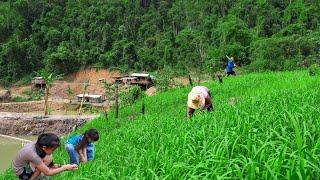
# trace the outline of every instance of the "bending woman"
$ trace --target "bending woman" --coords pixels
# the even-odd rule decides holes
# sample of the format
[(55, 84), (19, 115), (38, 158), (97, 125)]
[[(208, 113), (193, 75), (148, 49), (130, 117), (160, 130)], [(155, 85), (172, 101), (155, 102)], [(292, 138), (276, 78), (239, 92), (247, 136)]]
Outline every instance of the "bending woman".
[(55, 166), (53, 163), (52, 153), (60, 146), (60, 142), (57, 135), (50, 133), (45, 134), (41, 134), (38, 138), (37, 142), (31, 142), (27, 144), (19, 151), (17, 155), (13, 161), (13, 169), (16, 175), (19, 179), (26, 180), (32, 180), (37, 177), (42, 173), (47, 176), (52, 176), (66, 170), (76, 170), (78, 165), (73, 165), (69, 164), (61, 166)]
[(188, 100), (187, 104), (188, 106), (187, 115), (190, 119), (192, 117), (196, 109), (206, 110), (211, 111), (213, 110), (213, 106), (212, 99), (210, 92), (208, 88), (204, 86), (194, 86), (191, 91), (188, 95)]

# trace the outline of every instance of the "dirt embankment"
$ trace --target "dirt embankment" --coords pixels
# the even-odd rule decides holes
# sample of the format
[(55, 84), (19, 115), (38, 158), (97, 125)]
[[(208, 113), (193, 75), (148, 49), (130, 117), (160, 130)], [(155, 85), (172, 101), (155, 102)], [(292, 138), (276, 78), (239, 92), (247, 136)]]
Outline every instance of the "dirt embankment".
[[(89, 81), (89, 86), (87, 90), (90, 94), (104, 94), (105, 90), (102, 83), (98, 80), (103, 80), (109, 83), (114, 83), (114, 77), (117, 77), (121, 75), (118, 71), (99, 70), (93, 69), (87, 69), (65, 76), (63, 80), (55, 81), (50, 89), (50, 97), (55, 100), (67, 99), (68, 97), (67, 93), (67, 89), (70, 88), (74, 98), (78, 94), (83, 93), (83, 87), (85, 82)], [(31, 90), (31, 84), (26, 86), (22, 86), (10, 88), (13, 95), (24, 96), (24, 92)], [(0, 90), (5, 88), (0, 87)]]
[[(14, 112), (18, 113), (31, 112), (40, 111), (44, 111), (44, 101), (28, 101), (30, 102), (25, 102), (7, 103), (0, 103), (0, 112)], [(49, 101), (49, 105), (50, 109), (55, 110), (63, 110), (64, 108), (64, 104), (63, 102), (59, 102)]]
[[(47, 132), (52, 132), (58, 134), (65, 134), (70, 132), (76, 128), (81, 126), (86, 122), (94, 118), (94, 115), (88, 116), (56, 115), (45, 116), (33, 115), (31, 114), (37, 114), (44, 111), (44, 101), (30, 101), (27, 102), (0, 103), (0, 133), (10, 135), (36, 135)], [(76, 95), (83, 93), (83, 87), (85, 82), (89, 81), (89, 86), (86, 93), (95, 94), (104, 94), (105, 90), (102, 85), (101, 80), (111, 83), (116, 76), (121, 76), (118, 71), (87, 69), (67, 76), (62, 80), (54, 82), (52, 88), (50, 89), (49, 102), (49, 109), (53, 111), (53, 114), (65, 113), (65, 104), (67, 97), (67, 89), (70, 88), (72, 92), (72, 99), (76, 98)], [(26, 91), (32, 91), (31, 85), (26, 86), (12, 87), (11, 92), (13, 96), (27, 96)], [(0, 88), (0, 90), (5, 88)]]
[(83, 91), (84, 83), (88, 81), (89, 82), (89, 86), (87, 88), (87, 93), (94, 94), (104, 94), (105, 90), (102, 83), (98, 80), (103, 80), (109, 83), (113, 83), (114, 81), (114, 77), (120, 76), (121, 75), (118, 71), (98, 70), (92, 69), (89, 69), (81, 71), (72, 74), (65, 77), (63, 81), (56, 81), (51, 89), (50, 88), (50, 93), (53, 99), (63, 98), (64, 99), (68, 99), (67, 90), (70, 87), (74, 96), (83, 93)]
[(66, 134), (80, 127), (86, 123), (86, 122), (91, 120), (95, 118), (95, 116), (74, 116), (76, 115), (62, 116), (58, 115), (42, 116), (31, 115), (22, 113), (4, 113), (0, 112), (0, 130), (1, 134), (10, 135), (38, 135), (42, 133), (46, 133), (49, 132), (61, 135)]

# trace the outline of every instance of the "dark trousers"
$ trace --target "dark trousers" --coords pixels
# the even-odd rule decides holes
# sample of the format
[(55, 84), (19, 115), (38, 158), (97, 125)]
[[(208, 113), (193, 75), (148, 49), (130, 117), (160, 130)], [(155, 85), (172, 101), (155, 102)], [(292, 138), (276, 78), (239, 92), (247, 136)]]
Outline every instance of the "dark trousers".
[(234, 71), (229, 71), (231, 72), (227, 72), (227, 76), (232, 75), (236, 76), (234, 75), (236, 75)]
[(19, 175), (19, 179), (22, 180), (29, 180), (32, 176), (34, 172), (30, 171), (28, 171), (25, 167), (23, 173)]
[[(213, 111), (213, 105), (212, 105), (213, 102), (210, 103), (212, 104), (207, 108), (208, 111)], [(208, 93), (209, 97), (210, 95), (211, 101), (212, 101), (212, 98), (210, 91)]]

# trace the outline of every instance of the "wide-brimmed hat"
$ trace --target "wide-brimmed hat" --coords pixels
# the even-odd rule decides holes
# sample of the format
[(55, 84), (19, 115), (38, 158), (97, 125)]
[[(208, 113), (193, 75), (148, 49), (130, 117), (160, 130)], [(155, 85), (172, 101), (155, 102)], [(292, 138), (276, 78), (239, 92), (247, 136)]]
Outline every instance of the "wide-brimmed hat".
[(193, 108), (191, 109), (196, 109), (203, 108), (205, 104), (205, 98), (202, 92), (196, 90), (192, 90), (188, 95), (188, 107)]

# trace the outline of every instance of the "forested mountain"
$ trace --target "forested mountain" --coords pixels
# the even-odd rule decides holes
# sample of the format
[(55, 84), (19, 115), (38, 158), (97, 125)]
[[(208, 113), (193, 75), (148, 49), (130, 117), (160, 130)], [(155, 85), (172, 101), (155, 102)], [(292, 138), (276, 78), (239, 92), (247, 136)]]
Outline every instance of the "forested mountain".
[(29, 75), (33, 72), (43, 68), (59, 73), (67, 74), (87, 67), (110, 68), (117, 67), (123, 71), (134, 70), (149, 71), (160, 70), (165, 67), (180, 72), (205, 70), (209, 72), (222, 69), (225, 62), (225, 55), (235, 55), (237, 65), (242, 65), (253, 71), (270, 70), (291, 70), (309, 66), (311, 64), (319, 62), (320, 46), (320, 0), (314, 0), (78, 0), (1, 0), (0, 5), (0, 81), (2, 85), (7, 85)]

